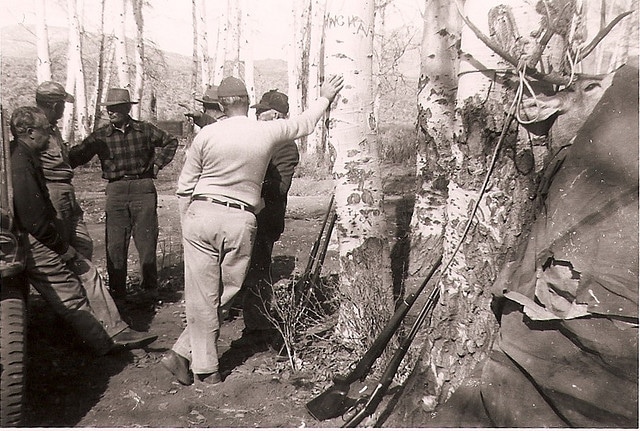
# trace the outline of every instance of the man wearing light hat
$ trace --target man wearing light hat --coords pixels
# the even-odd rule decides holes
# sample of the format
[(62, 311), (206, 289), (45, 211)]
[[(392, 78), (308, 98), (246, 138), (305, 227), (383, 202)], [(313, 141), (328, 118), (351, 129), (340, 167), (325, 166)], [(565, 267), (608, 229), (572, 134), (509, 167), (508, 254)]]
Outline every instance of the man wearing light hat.
[[(252, 252), (250, 268), (243, 286), (244, 293), (242, 302), (243, 318), (245, 326), (241, 338), (232, 342), (230, 346), (235, 347), (270, 345), (277, 350), (281, 347), (279, 342), (280, 336), (267, 317), (272, 295), (271, 269), (273, 246), (284, 230), (287, 201), (287, 195), (291, 185), (295, 168), (299, 161), (299, 152), (295, 141), (287, 141), (274, 152), (268, 166), (262, 188), (261, 195), (265, 206), (257, 215), (257, 232)], [(287, 95), (276, 90), (271, 90), (263, 94), (260, 103), (250, 106), (256, 110), (256, 116), (259, 121), (268, 121), (288, 117), (289, 107)]]
[(217, 90), (219, 86), (211, 86), (206, 89), (204, 94), (199, 98), (196, 97), (195, 100), (203, 104), (203, 112), (191, 112), (184, 114), (187, 118), (192, 118), (195, 124), (201, 128), (225, 118), (225, 115), (222, 111), (219, 103)]
[(176, 139), (150, 123), (132, 119), (129, 114), (133, 102), (127, 89), (112, 88), (107, 91), (106, 101), (102, 103), (107, 109), (110, 123), (96, 130), (70, 151), (70, 163), (72, 167), (88, 163), (96, 154), (101, 161), (102, 177), (108, 181), (106, 189), (106, 232), (107, 266), (110, 290), (113, 296), (123, 298), (126, 294), (127, 260), (130, 240), (132, 235), (139, 255), (141, 270), (141, 299), (155, 301), (158, 295), (156, 252), (158, 236), (157, 193), (153, 179), (157, 177), (158, 171), (169, 163), (174, 157), (178, 143)]
[(321, 97), (312, 104), (309, 109), (296, 118), (270, 121), (255, 121), (248, 118), (249, 100), (246, 88), (242, 81), (233, 77), (224, 78), (218, 89), (218, 97), (227, 118), (202, 129), (187, 150), (185, 162), (178, 181), (177, 193), (182, 216), (182, 226), (185, 272), (185, 294), (187, 326), (174, 345), (160, 362), (181, 382), (187, 385), (193, 382), (206, 388), (221, 382), (219, 368), (217, 342), (220, 330), (219, 310), (229, 307), (232, 299), (240, 290), (248, 270), (256, 229), (256, 215), (261, 199), (260, 193), (268, 164), (274, 152), (288, 141), (310, 134), (321, 116), (343, 86), (343, 78), (333, 76), (324, 82), (320, 90)]

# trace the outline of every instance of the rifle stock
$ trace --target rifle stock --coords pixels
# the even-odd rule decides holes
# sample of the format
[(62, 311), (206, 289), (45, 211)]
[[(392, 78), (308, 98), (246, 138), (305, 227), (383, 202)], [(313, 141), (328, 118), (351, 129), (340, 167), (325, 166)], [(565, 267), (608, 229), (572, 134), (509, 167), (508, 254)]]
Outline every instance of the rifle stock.
[(433, 308), (439, 297), (440, 289), (436, 285), (431, 292), (417, 319), (414, 323), (409, 334), (397, 350), (391, 360), (376, 387), (369, 397), (363, 408), (359, 411), (342, 426), (344, 428), (351, 428), (355, 427), (365, 418), (373, 414), (387, 392), (402, 361), (426, 317)]
[(442, 255), (440, 255), (428, 275), (419, 287), (403, 301), (382, 331), (348, 375), (344, 376), (340, 375), (334, 376), (332, 386), (306, 404), (306, 408), (314, 418), (320, 421), (341, 416), (350, 406), (347, 396), (351, 384), (359, 380), (364, 380), (374, 363), (384, 350), (411, 307), (424, 289), (435, 272), (442, 262)]

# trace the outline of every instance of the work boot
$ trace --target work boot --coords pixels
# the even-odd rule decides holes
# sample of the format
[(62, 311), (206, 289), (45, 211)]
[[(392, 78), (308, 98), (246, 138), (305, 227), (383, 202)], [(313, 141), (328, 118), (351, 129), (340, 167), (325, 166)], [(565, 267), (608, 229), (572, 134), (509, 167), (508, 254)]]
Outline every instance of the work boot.
[(126, 329), (112, 337), (114, 345), (109, 352), (114, 352), (137, 349), (145, 347), (155, 341), (159, 336), (143, 332), (136, 331), (130, 328), (126, 328)]
[(194, 383), (197, 389), (204, 391), (209, 390), (213, 390), (213, 387), (218, 385), (223, 381), (219, 372), (213, 372), (215, 373), (196, 374), (195, 376)]
[(161, 360), (160, 364), (175, 376), (179, 383), (187, 386), (192, 384), (194, 380), (193, 375), (189, 368), (189, 360), (170, 349)]

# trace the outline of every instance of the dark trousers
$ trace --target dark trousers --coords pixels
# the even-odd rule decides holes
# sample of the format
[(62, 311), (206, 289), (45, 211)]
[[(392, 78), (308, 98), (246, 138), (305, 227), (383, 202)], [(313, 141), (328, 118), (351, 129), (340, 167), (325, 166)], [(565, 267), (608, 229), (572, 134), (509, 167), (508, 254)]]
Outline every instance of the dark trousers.
[(252, 251), (250, 269), (244, 283), (243, 307), (243, 318), (245, 326), (248, 330), (265, 330), (274, 327), (267, 317), (272, 299), (272, 282), (271, 273), (272, 253), (275, 240), (272, 235), (261, 230), (259, 225)]
[(154, 183), (152, 179), (137, 179), (135, 180), (122, 180), (108, 183), (106, 190), (106, 234), (107, 266), (110, 290), (116, 294), (124, 294), (126, 290), (127, 261), (130, 239), (132, 235), (138, 253), (141, 270), (141, 288), (146, 289), (157, 289), (157, 267), (156, 250), (158, 238), (157, 193)]

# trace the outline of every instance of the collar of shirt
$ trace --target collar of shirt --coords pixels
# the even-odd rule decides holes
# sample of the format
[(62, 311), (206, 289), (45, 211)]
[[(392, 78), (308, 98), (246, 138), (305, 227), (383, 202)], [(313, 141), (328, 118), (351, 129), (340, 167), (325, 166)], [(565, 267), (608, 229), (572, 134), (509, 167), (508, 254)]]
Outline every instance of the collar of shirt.
[(107, 135), (111, 136), (117, 131), (122, 132), (120, 133), (126, 134), (127, 130), (131, 128), (138, 131), (142, 130), (141, 126), (141, 122), (136, 121), (129, 117), (127, 121), (122, 128), (119, 128), (114, 125), (110, 123), (108, 128)]

